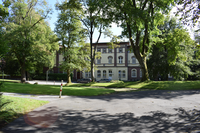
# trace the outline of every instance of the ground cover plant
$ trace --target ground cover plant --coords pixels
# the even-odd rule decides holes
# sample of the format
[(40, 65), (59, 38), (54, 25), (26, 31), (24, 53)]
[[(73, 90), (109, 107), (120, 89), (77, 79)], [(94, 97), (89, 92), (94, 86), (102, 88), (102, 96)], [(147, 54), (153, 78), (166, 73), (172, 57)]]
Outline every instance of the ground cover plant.
[(49, 102), (47, 101), (43, 101), (31, 99), (23, 98), (14, 97), (10, 96), (4, 96), (3, 94), (1, 101), (1, 105), (7, 102), (10, 102), (1, 108), (0, 109), (0, 128), (4, 126), (13, 120), (26, 113), (31, 111), (32, 110), (45, 104)]

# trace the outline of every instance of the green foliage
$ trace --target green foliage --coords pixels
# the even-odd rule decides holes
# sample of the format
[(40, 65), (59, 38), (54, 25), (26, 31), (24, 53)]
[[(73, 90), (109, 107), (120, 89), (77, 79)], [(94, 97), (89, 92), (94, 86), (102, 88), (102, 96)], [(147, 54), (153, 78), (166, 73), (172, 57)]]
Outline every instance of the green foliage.
[(163, 41), (158, 42), (153, 46), (151, 50), (151, 54), (148, 61), (149, 71), (151, 79), (157, 79), (157, 78), (160, 74), (164, 80), (168, 80), (168, 74), (179, 80), (183, 78), (187, 79), (188, 75), (192, 75), (195, 73), (191, 71), (191, 65), (195, 63), (196, 61), (194, 58), (194, 51), (196, 50), (195, 43), (190, 37), (189, 33), (181, 27), (179, 23), (176, 22), (176, 19), (173, 18), (171, 19), (167, 17), (165, 21), (164, 25), (159, 26), (159, 28), (161, 32), (161, 34), (157, 36)]
[[(196, 26), (194, 25), (198, 24), (199, 17), (200, 11), (200, 4), (198, 0), (176, 0), (177, 8), (176, 16), (179, 16), (180, 20), (182, 20), (183, 24), (188, 25)], [(198, 29), (199, 31), (199, 28)]]
[(143, 75), (141, 81), (145, 81), (148, 80), (149, 74), (148, 76), (148, 71), (146, 63), (146, 57), (148, 54), (153, 44), (154, 44), (161, 40), (156, 36), (159, 34), (159, 29), (158, 31), (157, 26), (162, 24), (164, 20), (164, 15), (168, 14), (174, 2), (173, 0), (165, 0), (161, 1), (157, 0), (156, 1), (148, 0), (108, 0), (103, 2), (102, 3), (107, 6), (104, 9), (105, 16), (106, 16), (121, 27), (123, 28), (122, 36), (124, 37), (128, 37), (132, 47), (132, 49), (141, 67)]
[[(49, 26), (44, 20), (48, 15), (50, 11), (43, 0), (35, 1), (36, 0), (31, 0), (29, 1), (12, 1), (11, 6), (11, 13), (8, 18), (9, 22), (8, 23), (4, 23), (4, 27), (6, 28), (5, 35), (5, 39), (7, 42), (8, 47), (9, 45), (9, 52), (15, 55), (20, 65), (21, 69), (21, 79), (23, 83), (26, 80), (25, 71), (35, 71), (36, 66), (43, 66), (45, 65), (51, 67), (54, 65), (55, 52), (58, 50), (57, 39), (56, 35), (52, 32)], [(44, 5), (43, 4), (40, 8), (39, 4), (41, 1)], [(37, 6), (37, 11), (36, 9)], [(47, 9), (46, 11), (44, 10)]]
[(78, 70), (82, 70), (85, 67), (89, 68), (88, 67), (89, 61), (86, 59), (89, 59), (88, 54), (89, 56), (89, 47), (84, 42), (86, 38), (85, 34), (85, 30), (82, 27), (81, 20), (80, 22), (79, 16), (81, 16), (83, 12), (82, 11), (80, 7), (80, 3), (77, 1), (73, 1), (69, 0), (71, 1), (64, 1), (63, 3), (59, 4), (57, 2), (56, 6), (57, 10), (61, 11), (60, 12), (56, 25), (55, 31), (62, 45), (60, 49), (61, 54), (64, 56), (60, 67), (63, 71), (67, 72), (67, 78), (68, 76), (67, 82), (71, 84), (70, 74), (74, 69)]
[[(68, 77), (67, 78), (67, 74), (57, 73), (49, 73), (48, 76), (48, 80), (55, 81), (59, 81), (63, 80), (67, 81)], [(32, 74), (31, 77), (36, 80), (46, 80), (46, 74), (42, 73), (40, 74)]]

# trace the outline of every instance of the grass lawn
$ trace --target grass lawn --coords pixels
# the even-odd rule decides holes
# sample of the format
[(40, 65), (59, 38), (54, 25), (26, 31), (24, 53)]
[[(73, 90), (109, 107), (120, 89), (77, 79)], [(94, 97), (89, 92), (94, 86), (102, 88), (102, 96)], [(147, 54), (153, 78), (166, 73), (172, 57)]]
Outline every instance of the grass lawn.
[(138, 90), (140, 89), (144, 89), (161, 90), (189, 90), (200, 89), (200, 81), (157, 81), (141, 82), (137, 81), (139, 82), (133, 82), (115, 83), (97, 83), (79, 84), (73, 84), (68, 86), (73, 87), (79, 86), (78, 87), (84, 86), (99, 87), (116, 88), (133, 88)]
[[(22, 98), (7, 96), (2, 96), (3, 100), (2, 98), (1, 104), (7, 101), (10, 101), (10, 103), (5, 105), (5, 106), (2, 107), (4, 108), (0, 108), (0, 127), (1, 127), (15, 119), (24, 114), (30, 111), (47, 103), (49, 102), (47, 101), (41, 101), (32, 99)], [(6, 113), (1, 113), (4, 112)]]
[[(4, 88), (1, 89), (2, 92), (22, 93), (29, 94), (47, 95), (59, 95), (60, 91), (60, 86), (48, 85), (44, 85), (26, 84), (18, 83), (8, 82), (4, 82)], [(81, 87), (75, 87), (67, 86), (63, 86), (62, 96), (63, 95), (81, 96), (92, 96), (108, 94), (116, 92), (114, 90), (101, 88)]]

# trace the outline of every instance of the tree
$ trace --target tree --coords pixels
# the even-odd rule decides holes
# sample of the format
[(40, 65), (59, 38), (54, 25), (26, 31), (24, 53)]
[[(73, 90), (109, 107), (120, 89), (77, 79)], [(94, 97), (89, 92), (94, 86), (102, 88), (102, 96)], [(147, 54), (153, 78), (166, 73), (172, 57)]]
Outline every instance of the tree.
[(171, 9), (171, 5), (174, 4), (174, 0), (162, 0), (164, 1), (156, 0), (112, 0), (108, 1), (103, 1), (104, 5), (108, 5), (105, 9), (104, 13), (106, 13), (105, 16), (109, 16), (113, 21), (123, 28), (123, 37), (127, 36), (128, 37), (132, 47), (132, 49), (139, 63), (142, 70), (142, 76), (141, 81), (145, 81), (149, 79), (149, 76), (146, 61), (146, 56), (148, 55), (149, 49), (151, 46), (156, 40), (156, 36), (153, 36), (153, 33), (158, 33), (157, 26), (163, 22), (164, 14), (168, 13)]
[(167, 17), (164, 24), (158, 27), (160, 29), (161, 33), (159, 37), (161, 41), (156, 43), (151, 49), (152, 51), (150, 56), (149, 57), (148, 63), (150, 76), (152, 79), (156, 79), (160, 74), (164, 80), (168, 80), (168, 73), (176, 79), (180, 79), (184, 78), (187, 79), (188, 75), (192, 75), (194, 74), (191, 70), (190, 66), (196, 62), (195, 58), (194, 60), (195, 43), (190, 37), (189, 33), (185, 30), (183, 28), (177, 21), (175, 18), (171, 18)]
[(60, 50), (64, 57), (62, 62), (61, 66), (60, 66), (62, 70), (67, 72), (67, 83), (71, 83), (71, 79), (70, 75), (71, 73), (74, 69), (78, 70), (82, 70), (84, 67), (88, 67), (89, 62), (88, 58), (89, 52), (87, 44), (84, 43), (85, 39), (86, 38), (84, 33), (85, 31), (82, 27), (81, 21), (80, 21), (79, 17), (82, 13), (82, 9), (80, 4), (78, 1), (70, 0), (69, 1), (65, 1), (61, 4), (56, 4), (57, 10), (60, 10), (60, 12), (56, 25), (55, 31), (60, 41), (62, 46), (61, 46)]
[[(8, 19), (8, 23), (5, 23), (6, 32), (6, 36), (5, 37), (8, 42), (9, 48), (10, 48), (9, 52), (14, 53), (14, 54), (18, 61), (20, 65), (21, 69), (21, 82), (25, 82), (26, 80), (26, 71), (30, 70), (33, 66), (41, 61), (45, 64), (53, 66), (53, 62), (55, 55), (56, 50), (58, 50), (57, 39), (56, 35), (52, 32), (49, 26), (49, 25), (43, 20), (47, 18), (50, 11), (46, 4), (45, 0), (32, 0), (28, 1), (22, 0), (15, 0), (17, 1), (12, 1), (11, 6), (11, 13)], [(39, 9), (39, 5), (42, 5), (42, 9)]]
[[(104, 13), (103, 15), (103, 10), (104, 6), (101, 2), (100, 0), (84, 0), (86, 1), (81, 1), (82, 6), (83, 10), (84, 11), (82, 16), (79, 17), (85, 27), (89, 38), (90, 46), (90, 62), (91, 74), (92, 82), (94, 82), (94, 63), (96, 56), (96, 46), (98, 43), (101, 36), (103, 32), (103, 30), (108, 24), (108, 19), (106, 19)], [(93, 36), (96, 29), (99, 33), (98, 37), (95, 43), (93, 43)]]
[(3, 4), (0, 4), (0, 58), (5, 55), (6, 51), (7, 53), (8, 48), (4, 39), (4, 38), (5, 30), (4, 32), (2, 22), (4, 22), (6, 17), (9, 15), (8, 8), (10, 6), (10, 2), (9, 0), (5, 0), (4, 2), (3, 0)]
[(200, 2), (197, 0), (176, 0), (176, 4), (177, 12), (176, 11), (175, 15), (180, 16), (180, 20), (182, 20), (183, 24), (190, 25), (192, 24), (194, 26), (197, 24), (200, 16)]

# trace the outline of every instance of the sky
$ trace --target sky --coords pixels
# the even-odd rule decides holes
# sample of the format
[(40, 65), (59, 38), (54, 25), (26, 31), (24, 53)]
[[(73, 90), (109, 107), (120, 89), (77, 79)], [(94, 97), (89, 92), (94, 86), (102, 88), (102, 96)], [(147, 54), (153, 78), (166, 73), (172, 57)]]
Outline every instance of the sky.
[[(58, 13), (57, 9), (56, 11), (55, 9), (55, 5), (58, 1), (60, 4), (61, 0), (47, 0), (47, 1), (52, 9), (53, 9), (53, 12), (51, 16), (50, 15), (51, 19), (47, 20), (49, 23), (52, 30), (54, 30), (55, 26), (55, 22), (57, 21)], [(121, 35), (122, 29), (123, 28), (117, 27), (117, 25), (113, 23), (112, 26), (112, 28), (110, 29), (113, 33), (115, 35)], [(102, 34), (100, 39), (99, 42), (109, 42), (111, 39), (112, 38), (106, 37)], [(93, 42), (96, 42), (98, 37), (98, 31), (95, 31), (93, 39)], [(128, 41), (128, 39), (125, 39), (125, 41)], [(89, 40), (88, 41), (89, 43)]]
[[(56, 11), (55, 9), (55, 5), (57, 2), (62, 3), (60, 2), (64, 0), (47, 0), (47, 2), (51, 8), (52, 8), (53, 12), (50, 16), (50, 18), (45, 21), (48, 21), (53, 32), (55, 27), (55, 22), (57, 21), (58, 13), (57, 9)], [(117, 27), (117, 25), (113, 23), (112, 26), (112, 28), (110, 29), (113, 33), (115, 35), (121, 35), (122, 29), (123, 28)], [(101, 38), (100, 38), (99, 42), (109, 42), (111, 39), (112, 38), (106, 37), (102, 34)], [(97, 42), (96, 41), (98, 37), (98, 33), (97, 31), (94, 33), (93, 42)], [(190, 30), (190, 34), (193, 39), (195, 38), (193, 36)], [(173, 10), (172, 8), (172, 12), (176, 12), (176, 11), (175, 7)], [(129, 41), (127, 40), (129, 39), (125, 38), (122, 40)], [(2, 1), (0, 1), (0, 4), (2, 4)], [(191, 28), (188, 29), (191, 30)]]

